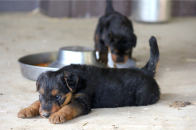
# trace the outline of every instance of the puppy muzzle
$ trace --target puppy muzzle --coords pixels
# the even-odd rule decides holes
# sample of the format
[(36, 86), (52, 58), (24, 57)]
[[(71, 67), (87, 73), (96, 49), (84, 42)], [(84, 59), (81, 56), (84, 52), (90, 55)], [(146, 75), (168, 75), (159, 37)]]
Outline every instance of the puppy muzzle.
[(116, 62), (124, 62), (124, 57), (117, 57)]

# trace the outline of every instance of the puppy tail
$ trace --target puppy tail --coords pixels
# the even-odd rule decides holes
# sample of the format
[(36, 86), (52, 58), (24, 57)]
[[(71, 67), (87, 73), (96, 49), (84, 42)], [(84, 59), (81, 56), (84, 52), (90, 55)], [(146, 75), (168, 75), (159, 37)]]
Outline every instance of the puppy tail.
[(150, 58), (146, 65), (142, 68), (143, 70), (147, 71), (147, 73), (153, 77), (154, 77), (154, 76), (156, 72), (157, 65), (159, 60), (159, 51), (157, 41), (155, 37), (153, 36), (151, 36), (150, 40), (149, 38), (150, 52)]
[(106, 7), (105, 14), (111, 13), (115, 11), (114, 10), (112, 4), (112, 0), (106, 0)]

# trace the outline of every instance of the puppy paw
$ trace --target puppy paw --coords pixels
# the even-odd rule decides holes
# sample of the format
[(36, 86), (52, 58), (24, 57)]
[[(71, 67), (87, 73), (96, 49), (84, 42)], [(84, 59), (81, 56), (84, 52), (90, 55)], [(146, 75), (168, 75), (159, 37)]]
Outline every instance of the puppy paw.
[(98, 62), (104, 65), (107, 65), (108, 59), (106, 58), (101, 58), (97, 60), (99, 61)]
[(99, 57), (98, 62), (102, 64), (107, 65), (108, 60), (107, 56), (107, 52), (105, 55), (105, 53), (103, 54), (99, 54)]
[(57, 112), (53, 114), (49, 117), (49, 122), (53, 124), (59, 124), (67, 121), (67, 119), (66, 115), (58, 112)]
[(39, 115), (39, 111), (35, 109), (31, 108), (25, 108), (21, 110), (20, 110), (17, 115), (18, 118), (31, 118)]

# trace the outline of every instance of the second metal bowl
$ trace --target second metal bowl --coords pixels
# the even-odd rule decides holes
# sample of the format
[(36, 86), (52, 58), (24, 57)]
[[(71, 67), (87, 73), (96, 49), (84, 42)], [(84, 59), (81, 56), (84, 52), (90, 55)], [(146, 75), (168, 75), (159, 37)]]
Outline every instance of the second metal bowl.
[(96, 55), (94, 50), (93, 48), (85, 47), (81, 47), (78, 46), (74, 47), (64, 47), (60, 48), (58, 53), (57, 60), (55, 61), (49, 65), (48, 66), (48, 67), (61, 68), (67, 65), (74, 64), (83, 64), (92, 65), (100, 67), (104, 67), (103, 65), (99, 63), (96, 59)]

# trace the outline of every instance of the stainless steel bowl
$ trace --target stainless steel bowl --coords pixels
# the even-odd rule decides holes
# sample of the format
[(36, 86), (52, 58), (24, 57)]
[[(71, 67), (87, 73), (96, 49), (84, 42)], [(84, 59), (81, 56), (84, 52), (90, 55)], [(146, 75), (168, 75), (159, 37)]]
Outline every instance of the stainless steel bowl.
[(74, 47), (63, 47), (59, 49), (57, 60), (50, 64), (48, 67), (61, 68), (64, 66), (72, 64), (72, 63), (77, 64), (83, 64), (92, 65), (100, 67), (104, 67), (103, 65), (98, 62), (97, 63), (96, 56), (95, 52), (93, 48), (85, 47), (76, 46)]
[(42, 73), (46, 71), (55, 71), (59, 69), (59, 68), (44, 67), (36, 66), (35, 66), (36, 64), (45, 63), (51, 63), (56, 60), (57, 54), (57, 52), (49, 52), (45, 53), (42, 53), (30, 55), (25, 56), (19, 59), (18, 61), (20, 65), (21, 72), (23, 76), (31, 80), (37, 80), (38, 76)]
[[(92, 48), (84, 47), (61, 47), (58, 53), (56, 52), (39, 53), (39, 54), (28, 55), (23, 57), (18, 60), (20, 65), (21, 72), (23, 76), (31, 80), (37, 80), (38, 76), (42, 73), (46, 71), (55, 71), (67, 65), (74, 64), (83, 64), (92, 65), (100, 67), (106, 67), (99, 63), (98, 63), (96, 59), (94, 50)], [(45, 67), (36, 66), (34, 65), (39, 64), (41, 63), (52, 63)]]

